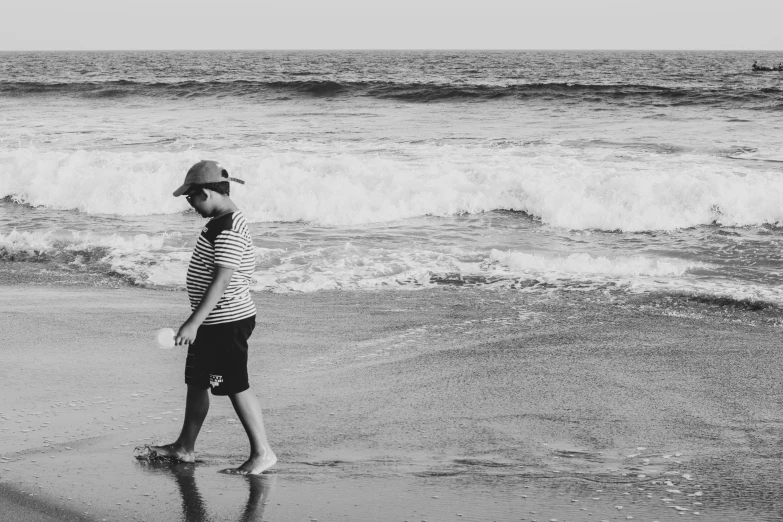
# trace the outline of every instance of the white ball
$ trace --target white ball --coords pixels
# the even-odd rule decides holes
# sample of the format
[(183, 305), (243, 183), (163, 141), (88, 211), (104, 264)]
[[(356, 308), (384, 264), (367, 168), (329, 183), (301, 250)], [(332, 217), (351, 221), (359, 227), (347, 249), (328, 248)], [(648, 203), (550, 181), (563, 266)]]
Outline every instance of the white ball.
[(156, 337), (156, 341), (158, 345), (161, 349), (172, 349), (175, 345), (175, 333), (173, 329), (169, 328), (162, 328), (157, 332)]

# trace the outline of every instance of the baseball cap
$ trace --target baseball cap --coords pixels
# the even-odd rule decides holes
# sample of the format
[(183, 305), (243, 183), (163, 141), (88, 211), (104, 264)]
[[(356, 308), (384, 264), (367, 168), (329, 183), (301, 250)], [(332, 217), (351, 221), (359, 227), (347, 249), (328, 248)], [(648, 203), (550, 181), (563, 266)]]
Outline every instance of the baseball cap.
[(187, 173), (183, 185), (173, 192), (174, 197), (179, 197), (187, 192), (191, 185), (196, 184), (215, 183), (225, 181), (231, 181), (244, 184), (243, 180), (231, 177), (230, 178), (227, 170), (223, 169), (216, 161), (206, 160), (201, 160), (190, 168)]

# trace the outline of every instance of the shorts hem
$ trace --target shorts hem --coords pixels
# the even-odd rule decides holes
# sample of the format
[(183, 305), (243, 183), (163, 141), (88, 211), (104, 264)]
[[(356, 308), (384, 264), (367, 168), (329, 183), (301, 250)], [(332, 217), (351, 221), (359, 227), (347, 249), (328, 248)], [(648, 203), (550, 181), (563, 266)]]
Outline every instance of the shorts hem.
[(199, 381), (201, 380), (194, 378), (187, 378), (186, 376), (185, 383), (190, 386), (194, 386), (200, 389), (209, 389), (211, 385), (200, 382)]
[(214, 388), (211, 388), (211, 394), (214, 396), (224, 396), (233, 395), (244, 392), (250, 388), (249, 384), (245, 385), (247, 386), (241, 387), (243, 386), (237, 387), (236, 391), (233, 389), (226, 391)]

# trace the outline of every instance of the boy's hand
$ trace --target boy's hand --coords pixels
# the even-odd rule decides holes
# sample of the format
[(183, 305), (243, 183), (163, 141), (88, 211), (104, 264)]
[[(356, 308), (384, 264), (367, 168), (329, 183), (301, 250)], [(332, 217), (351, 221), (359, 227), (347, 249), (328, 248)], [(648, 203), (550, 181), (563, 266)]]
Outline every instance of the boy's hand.
[(191, 321), (186, 321), (179, 329), (175, 337), (175, 345), (180, 346), (184, 344), (190, 344), (194, 342), (196, 338), (198, 327), (190, 322)]

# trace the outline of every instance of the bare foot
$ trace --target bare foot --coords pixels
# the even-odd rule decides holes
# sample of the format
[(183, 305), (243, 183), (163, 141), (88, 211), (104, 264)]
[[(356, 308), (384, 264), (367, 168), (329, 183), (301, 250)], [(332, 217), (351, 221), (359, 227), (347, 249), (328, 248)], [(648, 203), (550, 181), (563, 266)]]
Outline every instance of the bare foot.
[(192, 451), (186, 451), (182, 446), (176, 443), (166, 445), (160, 446), (149, 446), (150, 451), (155, 452), (158, 456), (171, 458), (183, 462), (195, 462), (195, 453)]
[(275, 465), (277, 461), (277, 456), (272, 452), (270, 451), (263, 455), (251, 456), (247, 461), (237, 468), (231, 471), (234, 473), (245, 475), (260, 474)]

